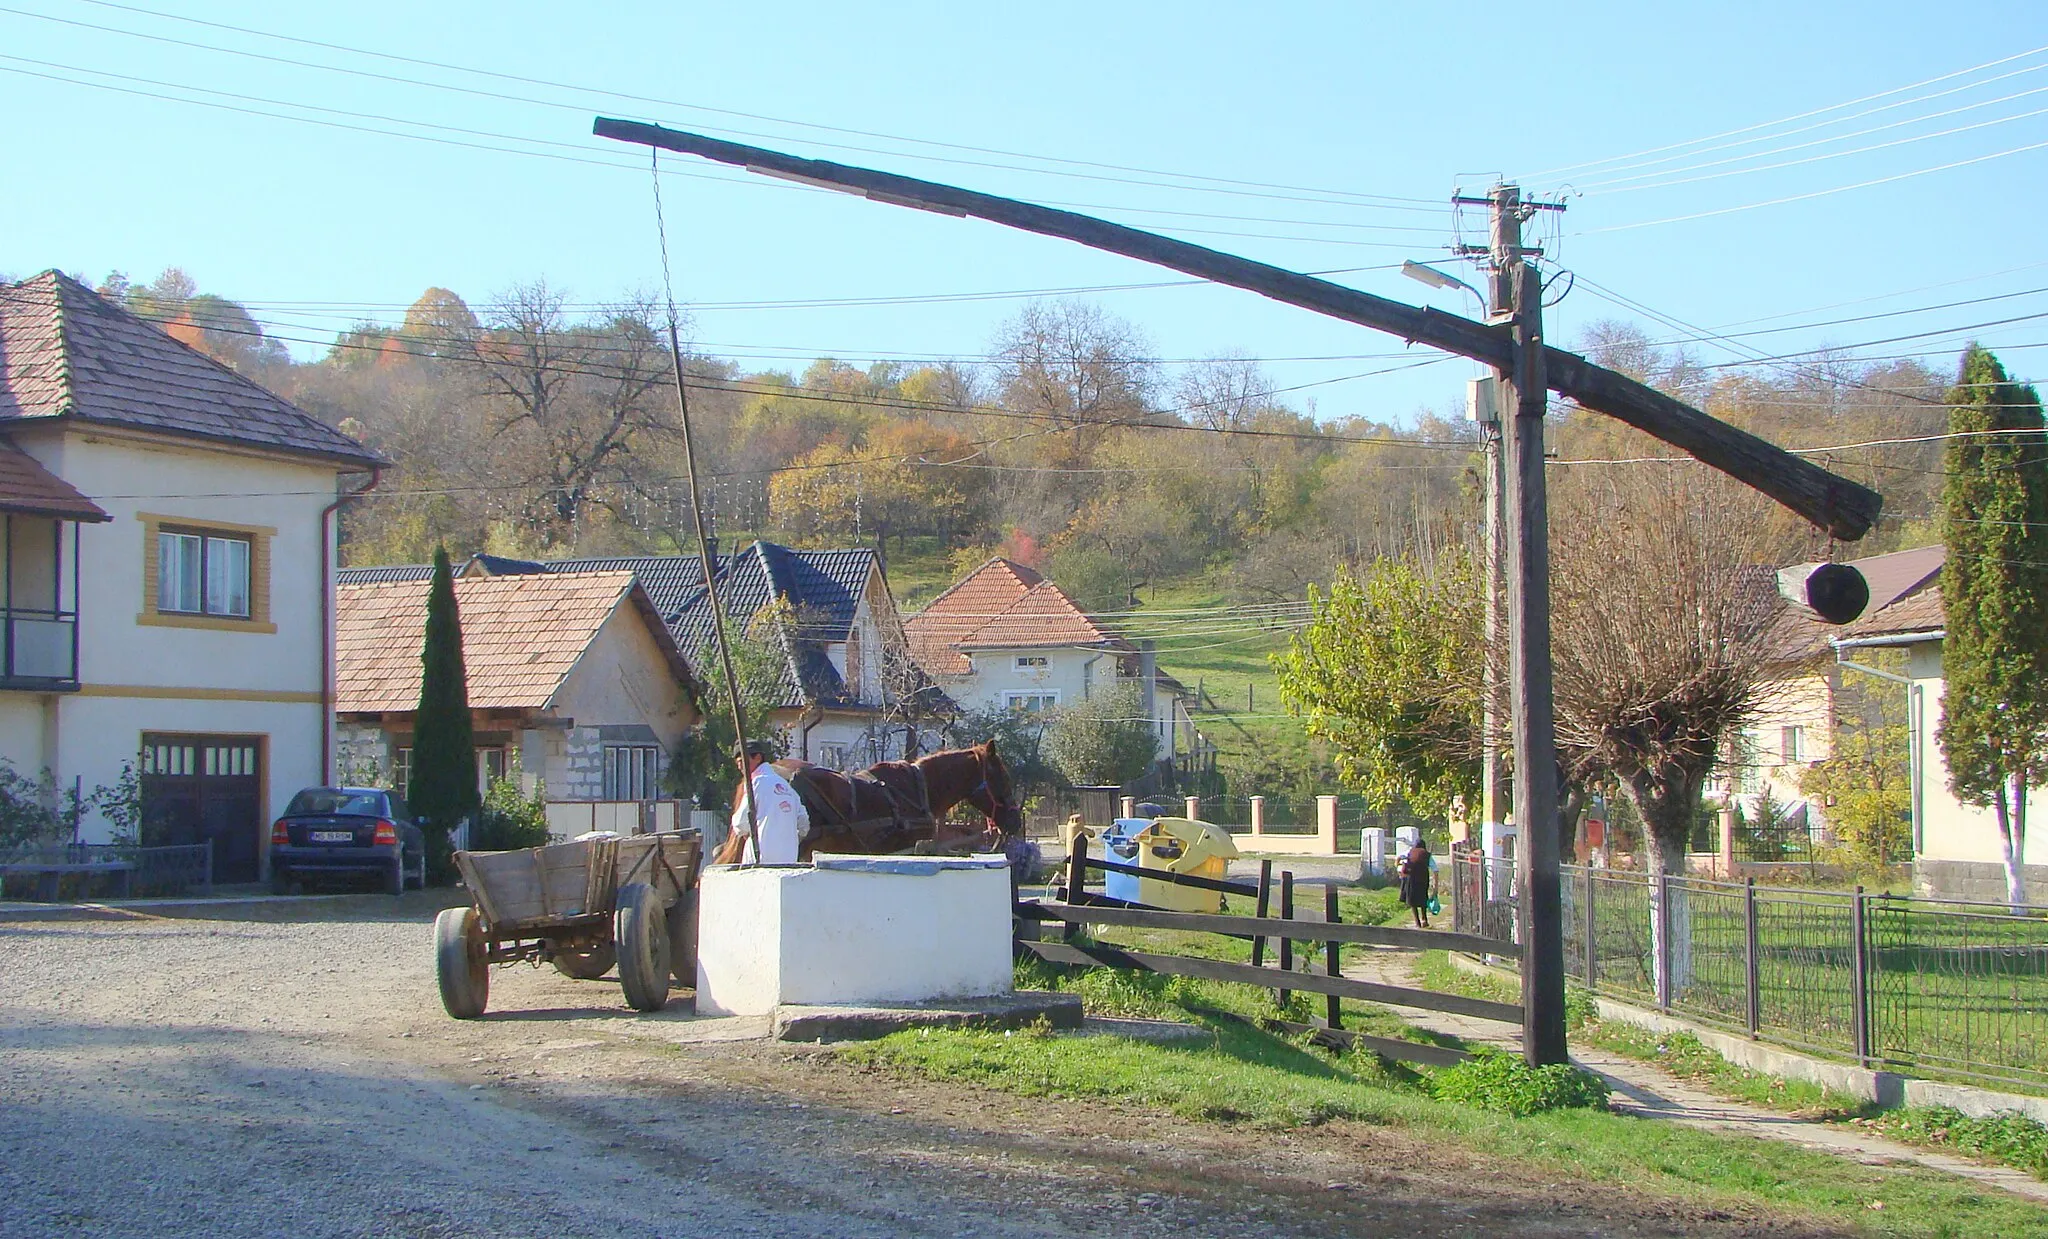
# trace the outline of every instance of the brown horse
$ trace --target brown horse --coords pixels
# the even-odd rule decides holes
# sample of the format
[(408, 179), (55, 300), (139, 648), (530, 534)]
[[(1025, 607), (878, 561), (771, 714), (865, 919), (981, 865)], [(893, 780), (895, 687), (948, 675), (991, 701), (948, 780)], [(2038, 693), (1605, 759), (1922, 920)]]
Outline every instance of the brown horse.
[[(934, 753), (911, 762), (885, 761), (852, 776), (791, 758), (772, 763), (804, 799), (811, 819), (810, 831), (799, 854), (806, 859), (815, 852), (867, 854), (890, 854), (928, 846), (935, 851), (968, 851), (977, 846), (1005, 850), (1022, 835), (1022, 817), (1007, 768), (991, 740), (971, 748)], [(988, 822), (984, 829), (964, 828), (947, 820), (952, 809), (965, 802), (981, 812)], [(745, 837), (735, 831), (721, 848), (713, 863), (735, 863), (743, 852)], [(734, 809), (738, 810), (742, 790), (735, 788)]]

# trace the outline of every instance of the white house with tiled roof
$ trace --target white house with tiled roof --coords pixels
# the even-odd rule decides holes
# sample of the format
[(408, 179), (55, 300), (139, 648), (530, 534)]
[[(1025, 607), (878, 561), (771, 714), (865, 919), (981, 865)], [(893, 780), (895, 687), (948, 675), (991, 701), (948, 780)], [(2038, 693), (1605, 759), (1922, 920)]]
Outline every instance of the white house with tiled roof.
[[(47, 772), (58, 788), (113, 786), (127, 761), (138, 763), (149, 841), (211, 844), (218, 881), (253, 880), (263, 875), (267, 825), (299, 787), (325, 782), (329, 763), (328, 636), (335, 503), (384, 461), (354, 440), (58, 272), (0, 287), (0, 542), (0, 756), (25, 776)], [(87, 841), (104, 836), (106, 824), (90, 817), (80, 825)]]
[[(683, 655), (653, 602), (630, 570), (463, 577), (454, 582), (480, 781), (516, 769), (543, 780), (553, 832), (566, 838), (590, 829), (674, 828), (678, 806), (662, 787), (670, 754), (697, 718), (694, 687)], [(336, 701), (338, 754), (349, 779), (403, 786), (409, 777), (414, 719), (423, 671), (420, 652), (430, 580), (415, 578), (339, 585), (336, 592)]]
[(962, 708), (1040, 713), (1058, 710), (1088, 699), (1099, 690), (1118, 683), (1136, 684), (1159, 739), (1159, 757), (1170, 758), (1190, 727), (1179, 704), (1179, 684), (1160, 674), (1152, 655), (1089, 617), (1054, 583), (1021, 563), (995, 556), (904, 621), (913, 657), (928, 675)]

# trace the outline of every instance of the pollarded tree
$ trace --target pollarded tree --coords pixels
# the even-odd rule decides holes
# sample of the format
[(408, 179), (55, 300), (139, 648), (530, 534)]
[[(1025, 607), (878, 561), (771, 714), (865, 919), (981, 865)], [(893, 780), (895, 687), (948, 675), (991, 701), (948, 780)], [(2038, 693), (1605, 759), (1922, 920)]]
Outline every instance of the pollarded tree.
[[(1653, 874), (1681, 875), (1703, 789), (1728, 739), (1767, 704), (1779, 681), (1772, 622), (1782, 609), (1771, 573), (1757, 567), (1761, 553), (1749, 540), (1761, 525), (1765, 501), (1753, 492), (1686, 463), (1567, 472), (1553, 490), (1551, 568), (1555, 716), (1558, 746), (1578, 767), (1612, 774), (1646, 828)], [(1660, 996), (1684, 987), (1684, 955), (1665, 950), (1660, 939), (1667, 925), (1684, 942), (1683, 906), (1651, 917)], [(1662, 972), (1666, 960), (1674, 960), (1675, 976)]]
[(1951, 390), (1942, 533), (1948, 550), (1941, 578), (1947, 635), (1943, 643), (1944, 715), (1937, 733), (1957, 799), (1996, 811), (2009, 902), (2023, 904), (2027, 790), (2048, 781), (2048, 443), (2040, 404), (2033, 387), (2013, 383), (1992, 353), (1973, 345), (1965, 354), (1957, 386)]
[(450, 833), (479, 807), (478, 779), (458, 611), (449, 556), (444, 548), (437, 548), (427, 605), (421, 694), (415, 717), (412, 770), (406, 796), (427, 838), (430, 879), (441, 882), (449, 875), (452, 853)]

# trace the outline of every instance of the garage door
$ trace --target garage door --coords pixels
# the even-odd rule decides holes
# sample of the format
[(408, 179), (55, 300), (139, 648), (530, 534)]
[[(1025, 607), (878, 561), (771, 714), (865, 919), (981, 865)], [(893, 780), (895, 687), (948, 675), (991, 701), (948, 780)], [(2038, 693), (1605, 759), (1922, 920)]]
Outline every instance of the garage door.
[(147, 840), (164, 845), (211, 843), (215, 877), (216, 882), (253, 882), (259, 878), (263, 833), (260, 763), (263, 739), (252, 736), (143, 735), (141, 787)]

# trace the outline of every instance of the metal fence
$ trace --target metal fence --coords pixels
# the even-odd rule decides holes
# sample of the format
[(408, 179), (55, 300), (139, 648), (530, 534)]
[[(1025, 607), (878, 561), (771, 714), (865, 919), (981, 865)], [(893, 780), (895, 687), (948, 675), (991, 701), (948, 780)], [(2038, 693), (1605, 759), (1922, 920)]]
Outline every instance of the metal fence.
[[(1593, 991), (1644, 1003), (1782, 1044), (1852, 1057), (1867, 1065), (1947, 1072), (2003, 1083), (2048, 1088), (2048, 907), (2026, 910), (1845, 891), (1814, 891), (1671, 877), (1659, 880), (1638, 872), (1563, 866), (1566, 972)], [(1512, 894), (1495, 863), (1462, 851), (1452, 857), (1453, 921), (1459, 932), (1516, 937)]]
[(183, 895), (195, 891), (211, 893), (213, 882), (213, 849), (211, 844), (147, 847), (122, 844), (68, 844), (22, 848), (0, 853), (0, 886), (9, 896), (44, 899), (102, 897), (117, 895), (141, 898)]

